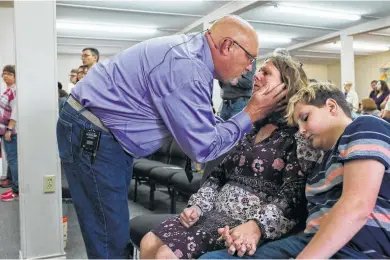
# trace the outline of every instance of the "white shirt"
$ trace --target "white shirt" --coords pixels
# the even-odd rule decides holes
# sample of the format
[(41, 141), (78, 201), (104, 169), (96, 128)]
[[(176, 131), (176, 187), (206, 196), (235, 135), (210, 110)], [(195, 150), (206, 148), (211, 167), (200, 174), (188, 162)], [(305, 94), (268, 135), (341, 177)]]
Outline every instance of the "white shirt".
[(385, 106), (384, 110), (390, 111), (390, 97), (389, 99)]
[(359, 100), (357, 92), (356, 92), (351, 89), (347, 94), (346, 99), (347, 102), (353, 105), (353, 111), (357, 112), (359, 105)]
[(72, 88), (75, 86), (74, 84), (70, 82), (69, 84), (68, 82), (67, 91), (69, 93), (70, 93)]

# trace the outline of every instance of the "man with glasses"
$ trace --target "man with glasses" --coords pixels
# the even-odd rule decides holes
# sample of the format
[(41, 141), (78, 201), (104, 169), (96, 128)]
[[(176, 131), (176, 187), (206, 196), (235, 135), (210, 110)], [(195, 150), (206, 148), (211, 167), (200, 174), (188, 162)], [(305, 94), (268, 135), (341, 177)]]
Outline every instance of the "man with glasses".
[(211, 104), (211, 96), (214, 79), (233, 83), (238, 81), (244, 73), (251, 71), (257, 55), (259, 46), (256, 32), (250, 24), (236, 16), (226, 16), (215, 22), (209, 31), (188, 35), (177, 35), (147, 40), (129, 48), (113, 57), (93, 66), (83, 80), (72, 89), (71, 95), (62, 110), (57, 125), (57, 135), (59, 152), (75, 206), (87, 252), (89, 258), (127, 258), (127, 245), (130, 238), (129, 229), (128, 190), (132, 174), (133, 158), (144, 157), (156, 151), (166, 142), (174, 138), (185, 153), (193, 160), (201, 163), (215, 159), (232, 149), (241, 138), (251, 130), (252, 123), (266, 116), (286, 94), (283, 84), (273, 89), (254, 93), (244, 110), (226, 122), (214, 117)]
[(67, 91), (70, 92), (72, 88), (73, 88), (77, 81), (77, 77), (78, 69), (72, 69), (69, 75), (70, 79), (70, 83), (69, 81)]
[(82, 52), (81, 57), (83, 65), (86, 65), (88, 68), (88, 70), (98, 62), (100, 57), (99, 55), (99, 51), (95, 48), (88, 47), (88, 48), (83, 49)]

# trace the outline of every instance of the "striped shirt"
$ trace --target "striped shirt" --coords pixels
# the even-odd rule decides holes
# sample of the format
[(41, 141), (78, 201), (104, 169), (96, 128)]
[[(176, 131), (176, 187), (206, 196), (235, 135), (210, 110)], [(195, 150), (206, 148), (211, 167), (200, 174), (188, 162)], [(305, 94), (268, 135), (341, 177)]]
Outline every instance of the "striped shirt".
[(307, 222), (305, 233), (315, 233), (319, 228), (322, 219), (336, 203), (341, 197), (343, 183), (344, 163), (355, 160), (372, 159), (376, 160), (384, 165), (385, 171), (374, 210), (370, 215), (368, 220), (359, 232), (350, 240), (350, 245), (364, 253), (370, 258), (381, 258), (384, 256), (390, 257), (390, 124), (379, 118), (371, 116), (360, 116), (349, 125), (347, 127), (333, 149), (325, 153), (323, 160), (319, 163), (318, 167), (308, 179), (306, 187), (306, 195), (308, 202), (308, 209), (309, 215)]
[[(9, 122), (11, 119), (17, 121), (16, 116), (17, 115), (16, 108), (16, 87), (17, 86), (13, 85), (10, 87), (8, 87), (0, 97), (0, 136), (4, 135), (8, 126)], [(12, 134), (16, 134), (16, 124), (14, 130), (13, 128)]]

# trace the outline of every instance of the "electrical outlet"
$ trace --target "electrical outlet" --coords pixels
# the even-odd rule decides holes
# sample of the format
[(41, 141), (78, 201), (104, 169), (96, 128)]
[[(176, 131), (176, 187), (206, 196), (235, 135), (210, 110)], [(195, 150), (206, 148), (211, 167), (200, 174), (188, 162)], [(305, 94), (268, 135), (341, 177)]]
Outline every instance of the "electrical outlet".
[(43, 187), (43, 192), (46, 193), (54, 193), (55, 191), (55, 175), (46, 175), (44, 176)]

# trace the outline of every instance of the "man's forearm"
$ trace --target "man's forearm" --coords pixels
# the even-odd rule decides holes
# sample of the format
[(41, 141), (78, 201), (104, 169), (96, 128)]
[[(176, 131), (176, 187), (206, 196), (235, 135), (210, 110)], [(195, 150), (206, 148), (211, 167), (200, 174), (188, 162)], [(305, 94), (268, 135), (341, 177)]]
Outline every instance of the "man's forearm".
[(346, 200), (340, 200), (331, 210), (328, 215), (324, 217), (319, 230), (310, 242), (300, 254), (297, 258), (302, 259), (316, 258), (319, 259), (327, 259), (331, 257), (350, 241), (353, 237), (363, 226), (367, 219), (367, 215), (365, 209), (356, 205), (359, 203), (351, 203)]

